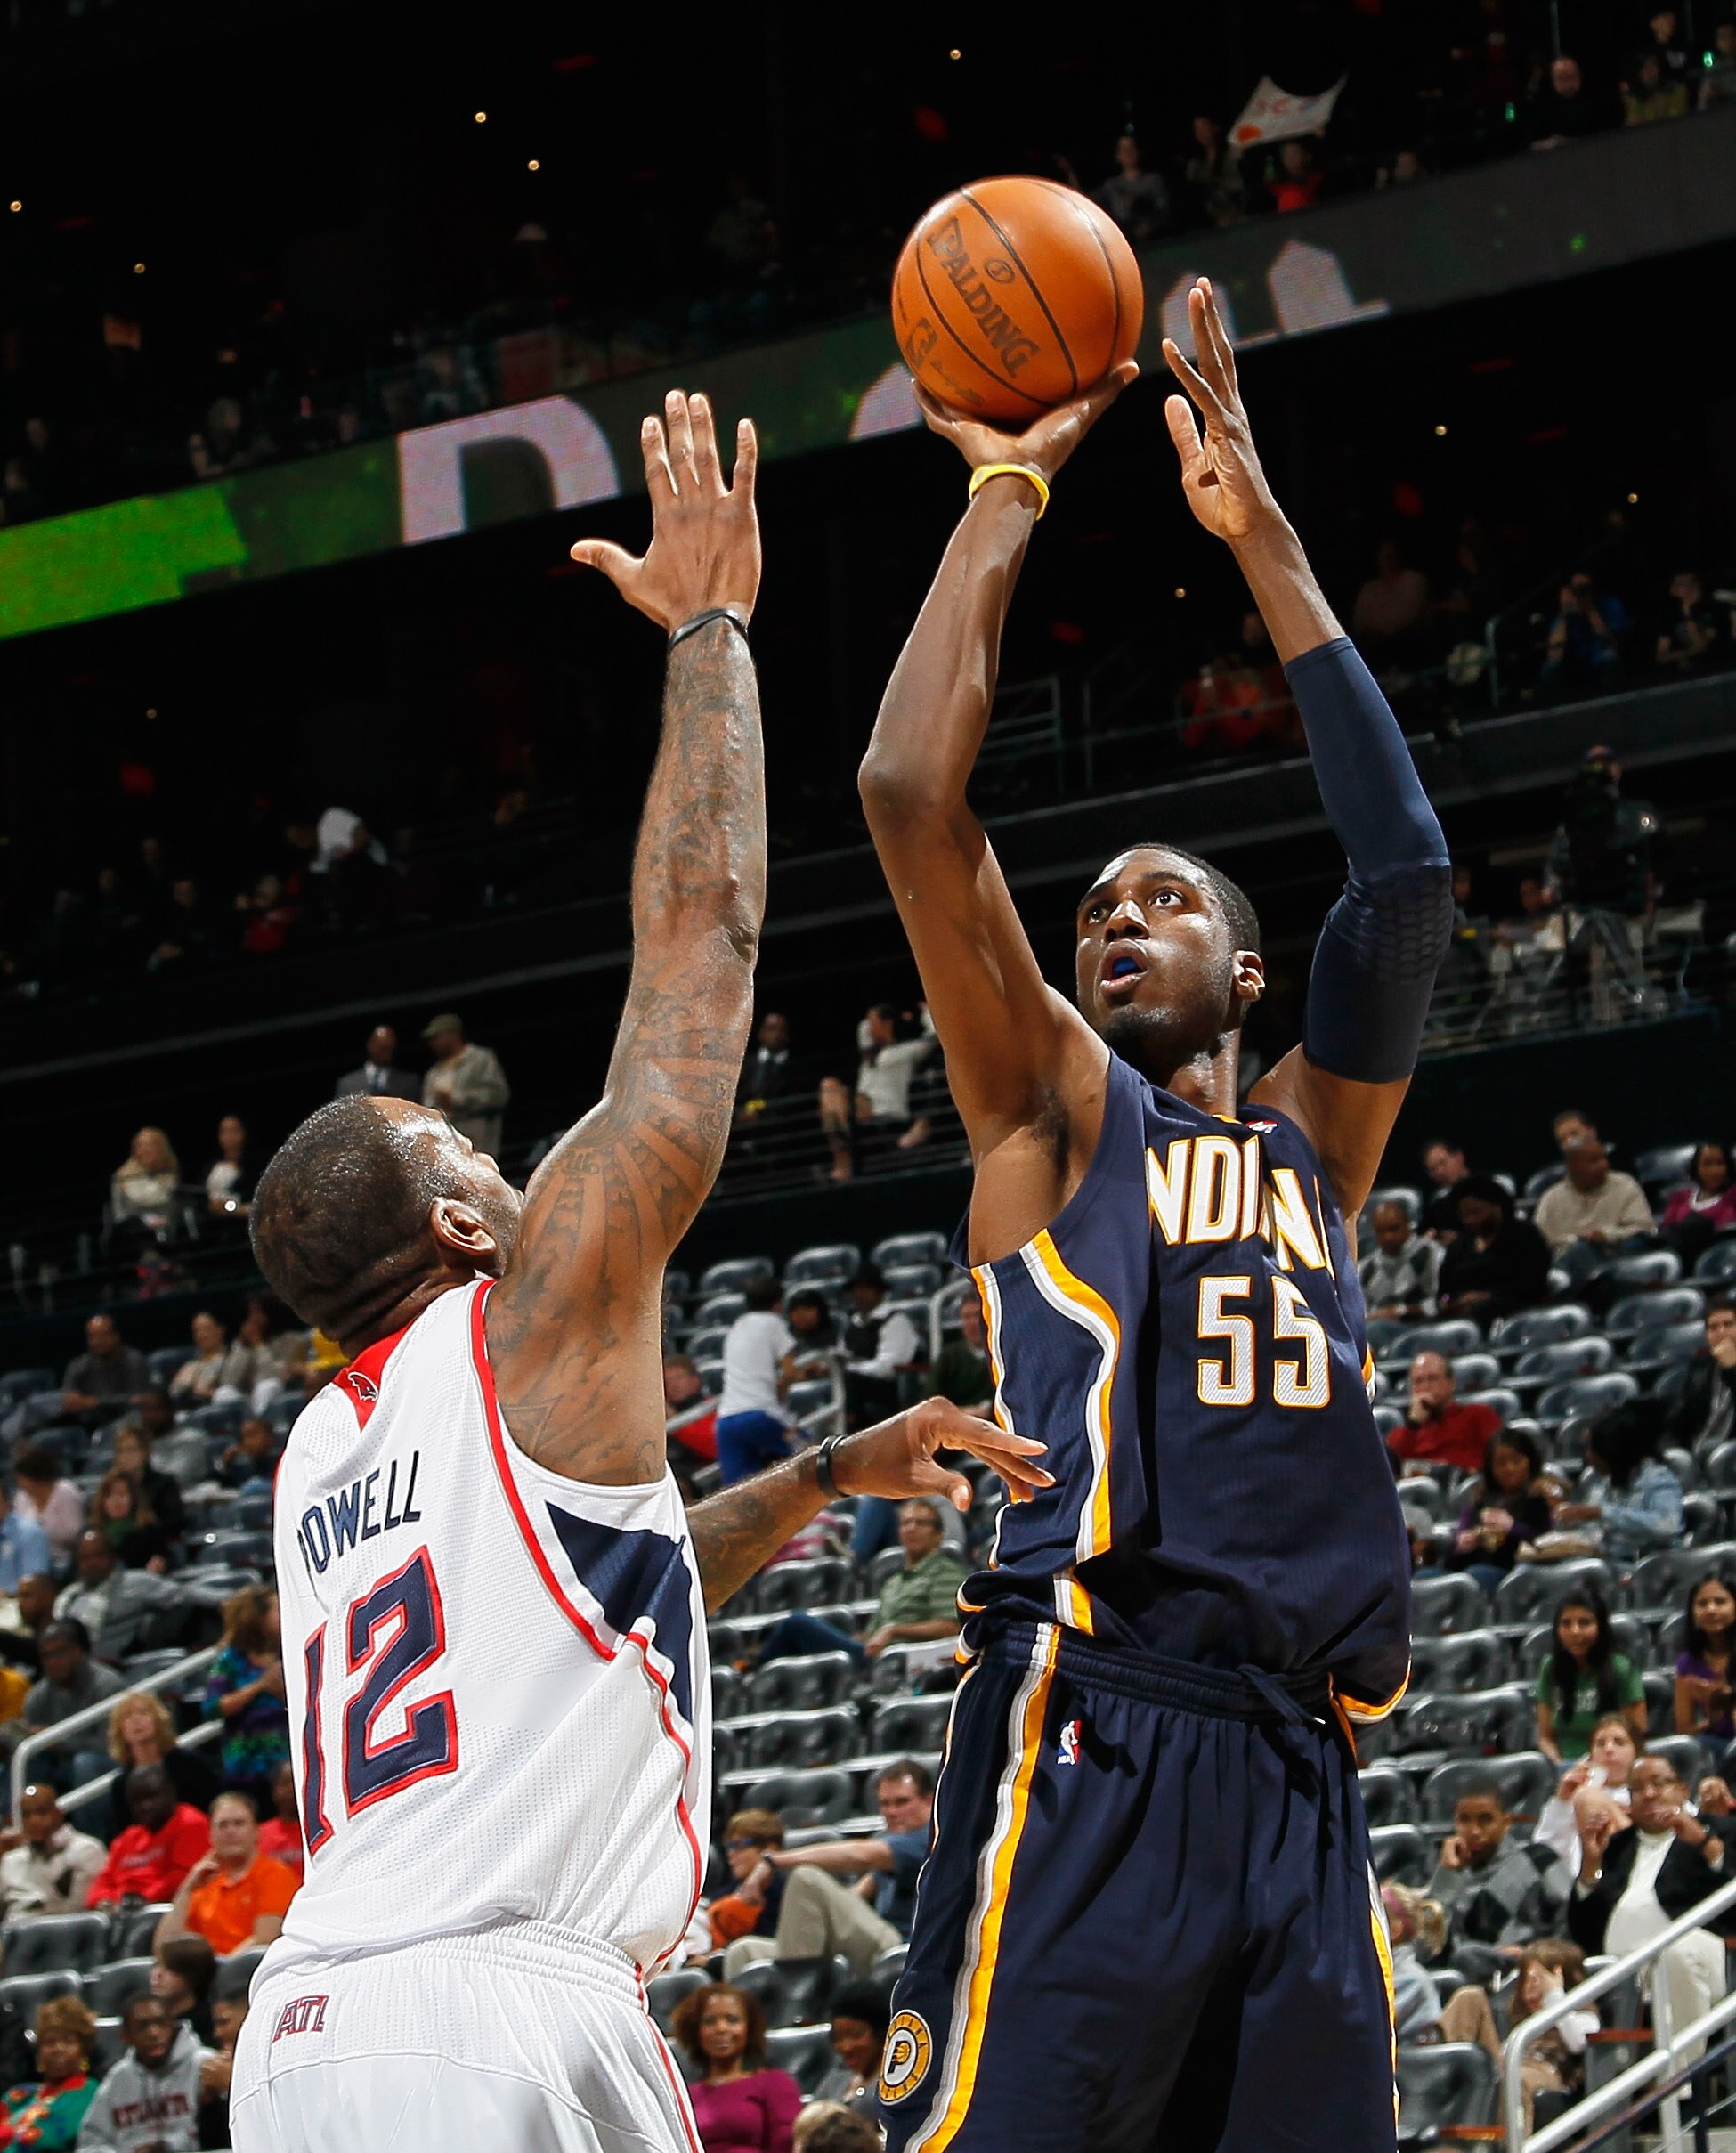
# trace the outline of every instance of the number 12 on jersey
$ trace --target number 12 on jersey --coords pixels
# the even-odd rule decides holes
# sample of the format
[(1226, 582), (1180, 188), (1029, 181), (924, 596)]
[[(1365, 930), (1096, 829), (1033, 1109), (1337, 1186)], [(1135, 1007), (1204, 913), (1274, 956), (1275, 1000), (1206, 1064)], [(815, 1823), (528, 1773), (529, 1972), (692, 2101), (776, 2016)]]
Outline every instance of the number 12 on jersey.
[[(316, 1855), (335, 1830), (327, 1810), (326, 1685), (330, 1675), (341, 1735), (341, 1787), (345, 1815), (349, 1817), (421, 1780), (458, 1769), (458, 1735), (453, 1696), (449, 1690), (406, 1709), (395, 1730), (380, 1734), (378, 1723), (399, 1694), (441, 1659), (446, 1646), (442, 1606), (426, 1548), (355, 1600), (333, 1624), (322, 1623), (307, 1640), (304, 1651), (306, 1700), (303, 1733), (303, 1824), (307, 1853)], [(343, 1678), (328, 1662), (341, 1649)], [(336, 1628), (336, 1643), (329, 1653), (328, 1631)]]
[[(1226, 1358), (1199, 1358), (1197, 1393), (1204, 1405), (1246, 1408), (1254, 1402), (1256, 1388), (1256, 1327), (1253, 1314), (1228, 1304), (1253, 1298), (1253, 1279), (1244, 1275), (1207, 1275), (1198, 1280), (1197, 1332), (1201, 1341), (1223, 1341), (1229, 1348)], [(1272, 1362), (1272, 1401), (1281, 1407), (1322, 1408), (1330, 1401), (1330, 1354), (1326, 1334), (1293, 1281), (1275, 1273), (1271, 1278), (1273, 1336), (1279, 1348)], [(1294, 1359), (1281, 1350), (1287, 1345), (1296, 1350)]]

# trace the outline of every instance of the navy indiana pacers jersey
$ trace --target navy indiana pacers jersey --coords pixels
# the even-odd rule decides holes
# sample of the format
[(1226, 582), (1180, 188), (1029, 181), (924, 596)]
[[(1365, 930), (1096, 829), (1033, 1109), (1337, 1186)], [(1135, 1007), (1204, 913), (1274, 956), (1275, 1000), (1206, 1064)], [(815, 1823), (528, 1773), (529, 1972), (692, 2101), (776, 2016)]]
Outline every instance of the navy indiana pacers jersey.
[(1230, 1123), (1159, 1089), (1112, 1053), (1100, 1138), (1084, 1180), (1054, 1222), (1017, 1253), (976, 1268), (1002, 1424), (1044, 1442), (1056, 1485), (1002, 1510), (990, 1565), (964, 1588), (965, 1644), (974, 1651), (1012, 1621), (1056, 1621), (1107, 1649), (1221, 1668), (1330, 1677), (1345, 1709), (1366, 1718), (1388, 1711), (1403, 1692), (1408, 1667), (1409, 1551), (1393, 1477), (1371, 1410), (1364, 1303), (1343, 1223), (1315, 1150), (1291, 1120), (1263, 1106)]

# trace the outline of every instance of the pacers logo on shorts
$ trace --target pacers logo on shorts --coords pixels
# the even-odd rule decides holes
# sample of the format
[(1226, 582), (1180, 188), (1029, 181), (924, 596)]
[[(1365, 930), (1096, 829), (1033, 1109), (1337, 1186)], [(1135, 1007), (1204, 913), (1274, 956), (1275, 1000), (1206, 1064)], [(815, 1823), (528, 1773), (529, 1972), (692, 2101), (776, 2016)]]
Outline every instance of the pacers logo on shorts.
[(903, 2009), (889, 2021), (879, 2084), (880, 2099), (893, 2106), (912, 2093), (925, 2076), (932, 2056), (932, 2042), (929, 2027), (920, 2014)]

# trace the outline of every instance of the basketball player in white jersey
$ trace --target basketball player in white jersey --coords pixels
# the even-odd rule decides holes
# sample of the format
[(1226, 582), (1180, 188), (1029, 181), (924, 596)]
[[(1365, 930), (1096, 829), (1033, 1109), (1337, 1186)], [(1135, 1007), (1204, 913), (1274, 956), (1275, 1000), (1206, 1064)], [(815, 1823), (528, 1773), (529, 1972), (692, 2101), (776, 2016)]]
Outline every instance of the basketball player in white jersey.
[(747, 629), (759, 580), (752, 428), (743, 423), (726, 486), (706, 403), (675, 394), (643, 432), (654, 534), (643, 560), (595, 540), (572, 548), (669, 633), (662, 727), (633, 871), (634, 965), (604, 1099), (548, 1157), (523, 1198), (436, 1111), (366, 1094), (325, 1105), (289, 1137), (259, 1181), (251, 1219), (256, 1253), (274, 1289), (343, 1345), (351, 1364), (297, 1420), (277, 1483), (275, 1542), (289, 1714), (307, 1854), (306, 1881), (258, 1975), (234, 2070), (233, 2143), (254, 2153), (698, 2153), (683, 2085), (645, 2009), (644, 1985), (684, 1936), (701, 1888), (710, 1831), (710, 1718), (705, 1619), (836, 1491), (969, 1499), (969, 1483), (933, 1461), (941, 1443), (971, 1450), (1023, 1493), (1045, 1482), (1034, 1445), (934, 1400), (877, 1427), (810, 1450), (684, 1514), (665, 1457), (660, 1341), (662, 1271), (716, 1176), (747, 1031), (766, 876), (761, 738)]

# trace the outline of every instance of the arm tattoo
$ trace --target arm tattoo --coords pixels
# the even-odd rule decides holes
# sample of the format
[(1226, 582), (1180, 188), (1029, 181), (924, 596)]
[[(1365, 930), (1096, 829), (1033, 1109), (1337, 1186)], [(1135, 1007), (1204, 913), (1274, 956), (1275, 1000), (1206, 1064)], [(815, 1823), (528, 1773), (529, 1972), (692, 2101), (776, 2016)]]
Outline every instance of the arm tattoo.
[(826, 1506), (817, 1481), (814, 1450), (808, 1450), (696, 1505), (687, 1515), (707, 1612), (713, 1613), (764, 1565), (773, 1554)]
[(720, 622), (684, 639), (668, 657), (661, 744), (643, 812), (632, 877), (634, 963), (603, 1098), (551, 1153), (532, 1181), (512, 1265), (489, 1303), (488, 1329), (503, 1409), (519, 1446), (555, 1471), (609, 1481), (651, 1480), (663, 1469), (660, 1311), (662, 1269), (711, 1187), (723, 1156), (751, 1009), (752, 976), (765, 900), (766, 850), (762, 746), (756, 674), (742, 638)]

